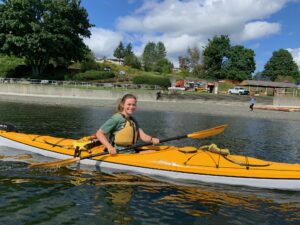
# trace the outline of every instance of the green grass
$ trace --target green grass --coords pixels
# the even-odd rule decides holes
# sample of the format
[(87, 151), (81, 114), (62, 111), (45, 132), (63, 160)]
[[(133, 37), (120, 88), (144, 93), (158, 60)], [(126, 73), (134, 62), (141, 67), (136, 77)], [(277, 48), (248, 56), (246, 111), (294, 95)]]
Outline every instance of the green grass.
[(235, 86), (237, 85), (224, 83), (219, 83), (219, 91), (221, 92), (225, 92), (226, 91), (227, 93), (228, 89), (235, 87), (233, 86)]

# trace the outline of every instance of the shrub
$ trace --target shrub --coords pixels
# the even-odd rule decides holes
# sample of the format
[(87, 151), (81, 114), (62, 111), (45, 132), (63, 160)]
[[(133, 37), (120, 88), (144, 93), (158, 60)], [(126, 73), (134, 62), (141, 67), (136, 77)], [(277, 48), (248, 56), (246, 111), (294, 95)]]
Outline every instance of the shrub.
[(158, 85), (166, 88), (167, 87), (171, 86), (171, 83), (168, 77), (164, 77), (146, 76), (137, 76), (133, 78), (133, 83), (136, 84), (141, 84)]
[(13, 78), (29, 78), (31, 74), (32, 71), (30, 66), (26, 65), (17, 65), (16, 67), (8, 71), (6, 77)]
[(105, 79), (114, 78), (115, 76), (115, 74), (113, 72), (109, 71), (102, 71), (90, 70), (83, 73), (79, 73), (74, 76), (74, 80), (87, 81), (97, 80), (101, 80)]
[(24, 60), (22, 58), (18, 58), (13, 56), (0, 55), (0, 77), (6, 77), (12, 75), (13, 72), (16, 67), (20, 65), (24, 65)]

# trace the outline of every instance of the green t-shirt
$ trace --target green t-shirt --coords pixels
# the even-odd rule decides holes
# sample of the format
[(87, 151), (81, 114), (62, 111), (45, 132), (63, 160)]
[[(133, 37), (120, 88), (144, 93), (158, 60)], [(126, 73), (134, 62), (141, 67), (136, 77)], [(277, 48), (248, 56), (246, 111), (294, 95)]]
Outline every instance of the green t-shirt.
[[(112, 117), (107, 120), (100, 128), (103, 131), (105, 135), (109, 135), (110, 140), (114, 134), (118, 131), (124, 128), (126, 123), (126, 119), (119, 113), (115, 113)], [(138, 131), (139, 127), (137, 121), (132, 117), (129, 118), (136, 124), (137, 129)]]

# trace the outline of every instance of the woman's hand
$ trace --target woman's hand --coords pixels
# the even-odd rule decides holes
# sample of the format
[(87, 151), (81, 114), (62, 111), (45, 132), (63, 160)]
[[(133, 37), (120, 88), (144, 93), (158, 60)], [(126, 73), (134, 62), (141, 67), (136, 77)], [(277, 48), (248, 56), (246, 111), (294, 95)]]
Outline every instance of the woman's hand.
[(101, 143), (104, 145), (110, 154), (111, 155), (116, 155), (117, 153), (116, 147), (115, 149), (109, 142), (106, 137), (104, 133), (100, 128), (96, 133), (96, 136), (97, 138), (100, 142)]
[(141, 140), (147, 143), (153, 143), (151, 144), (156, 145), (160, 143), (160, 140), (158, 138), (154, 137), (151, 136), (147, 134), (140, 128), (139, 129), (139, 136)]
[(112, 147), (108, 148), (108, 151), (111, 156), (112, 154), (112, 156), (117, 154), (117, 152), (116, 148)]
[(155, 137), (151, 137), (151, 141), (153, 145), (156, 145), (160, 143), (160, 140), (159, 139)]

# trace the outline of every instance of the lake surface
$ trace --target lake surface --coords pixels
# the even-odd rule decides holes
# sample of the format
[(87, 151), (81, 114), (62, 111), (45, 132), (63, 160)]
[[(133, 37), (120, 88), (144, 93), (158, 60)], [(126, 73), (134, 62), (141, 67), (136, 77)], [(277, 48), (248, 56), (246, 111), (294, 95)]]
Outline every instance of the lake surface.
[[(26, 163), (18, 161), (16, 153), (14, 161), (8, 161), (0, 160), (0, 224), (134, 224), (205, 224), (210, 225), (243, 224), (268, 224), (273, 225), (300, 224), (300, 192), (294, 192), (222, 185), (203, 184), (195, 186), (189, 186), (166, 183), (143, 177), (136, 177), (125, 175), (111, 176), (98, 172), (78, 169), (74, 166), (70, 168), (33, 170), (28, 168)], [(194, 113), (164, 112), (156, 112), (137, 110), (136, 118), (147, 133), (163, 138), (171, 137), (205, 129), (227, 123), (228, 127), (223, 134), (201, 140), (191, 139), (176, 141), (168, 143), (179, 146), (199, 146), (214, 143), (230, 149), (232, 153), (250, 156), (268, 160), (295, 163), (300, 163), (300, 146), (299, 142), (300, 126), (300, 121), (268, 120), (249, 118), (218, 117)], [(94, 133), (103, 122), (112, 114), (112, 108), (104, 108), (86, 107), (82, 108), (57, 106), (9, 103), (0, 102), (0, 121), (13, 124), (22, 132), (65, 137), (70, 138), (78, 138)], [(8, 149), (1, 149), (0, 158), (6, 156)]]

